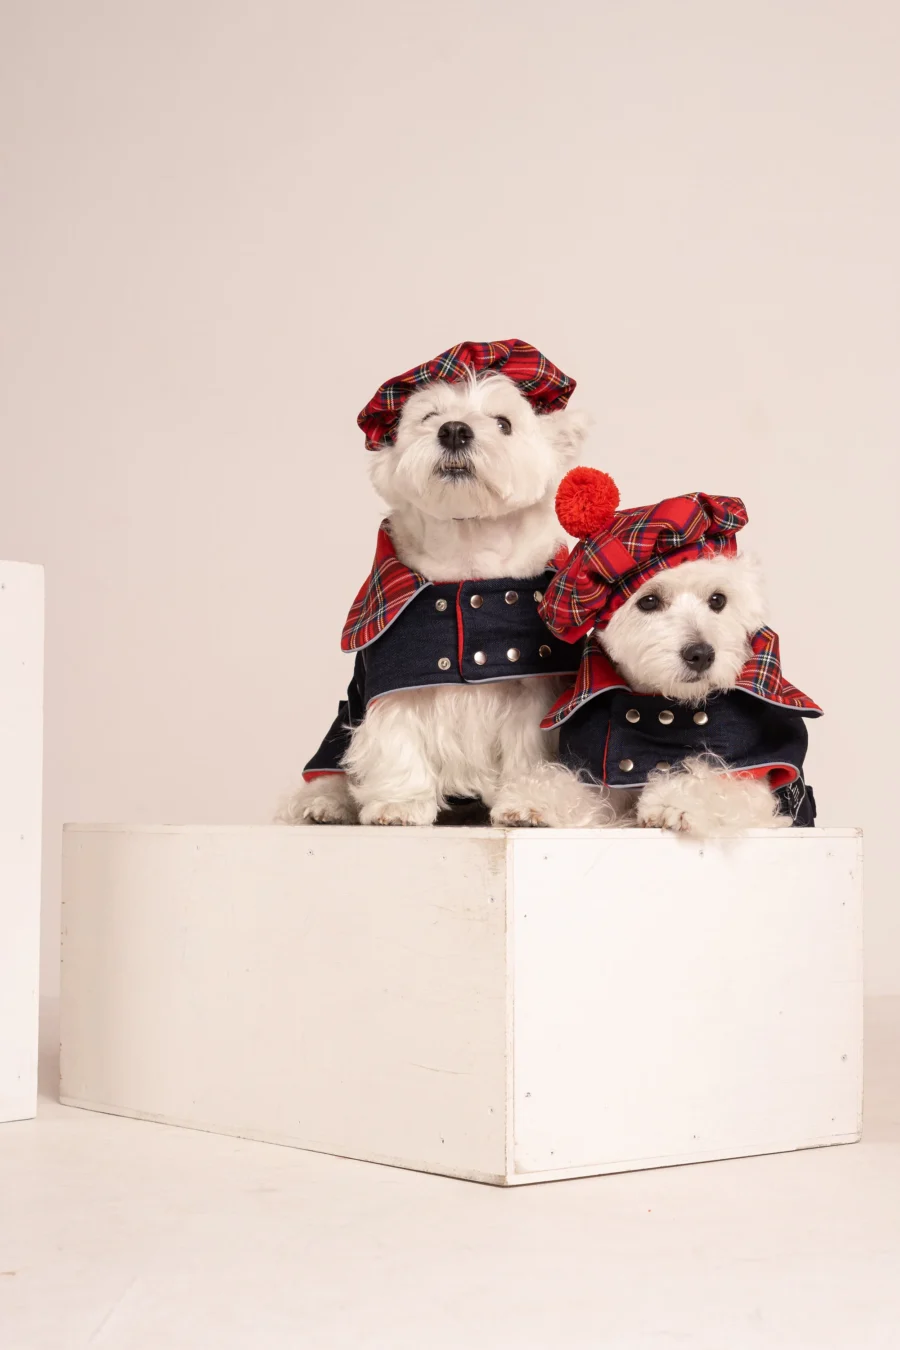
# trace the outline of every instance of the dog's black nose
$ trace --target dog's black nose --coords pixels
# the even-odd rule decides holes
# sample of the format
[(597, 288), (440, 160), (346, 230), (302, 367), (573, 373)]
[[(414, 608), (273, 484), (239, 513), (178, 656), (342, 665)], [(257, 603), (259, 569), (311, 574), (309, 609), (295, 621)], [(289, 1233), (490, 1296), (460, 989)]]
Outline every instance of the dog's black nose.
[(474, 438), (474, 433), (471, 427), (463, 421), (448, 421), (441, 425), (437, 433), (438, 441), (443, 449), (452, 451), (465, 450)]
[(708, 670), (715, 660), (715, 650), (708, 642), (695, 642), (687, 645), (681, 649), (681, 656), (686, 665), (695, 673), (700, 674)]

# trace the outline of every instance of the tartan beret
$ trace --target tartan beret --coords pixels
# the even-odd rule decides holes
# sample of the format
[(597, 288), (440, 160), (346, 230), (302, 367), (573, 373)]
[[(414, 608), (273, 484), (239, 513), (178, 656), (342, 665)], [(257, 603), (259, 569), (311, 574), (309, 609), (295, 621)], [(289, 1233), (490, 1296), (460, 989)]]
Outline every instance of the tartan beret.
[(557, 497), (557, 513), (564, 528), (583, 537), (545, 591), (540, 613), (548, 627), (558, 636), (574, 643), (590, 629), (605, 627), (616, 610), (649, 579), (660, 572), (692, 560), (719, 555), (733, 556), (737, 549), (735, 535), (747, 522), (747, 512), (740, 498), (689, 493), (653, 505), (626, 510), (614, 510), (619, 495), (609, 476), (594, 469), (576, 468), (562, 480)]
[(365, 434), (367, 450), (375, 450), (393, 444), (403, 405), (412, 393), (434, 381), (460, 382), (474, 374), (491, 373), (505, 376), (515, 383), (537, 413), (544, 414), (565, 407), (575, 387), (575, 381), (566, 375), (533, 346), (517, 339), (486, 343), (467, 342), (458, 344), (432, 359), (384, 383), (361, 411), (356, 421)]

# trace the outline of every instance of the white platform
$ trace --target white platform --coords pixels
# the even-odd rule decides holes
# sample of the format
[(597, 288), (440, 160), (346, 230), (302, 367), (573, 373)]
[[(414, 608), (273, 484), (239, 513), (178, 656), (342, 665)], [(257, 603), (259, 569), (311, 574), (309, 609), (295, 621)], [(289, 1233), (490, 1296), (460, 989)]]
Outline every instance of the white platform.
[(0, 560), (0, 1122), (35, 1116), (37, 1096), (38, 1010), (41, 867), (44, 595), (42, 567)]
[(65, 1103), (500, 1184), (513, 1184), (850, 1142), (859, 1138), (861, 1099), (861, 837), (854, 830), (774, 831), (702, 846), (652, 831), (501, 832), (484, 829), (72, 827), (64, 835), (61, 1098)]

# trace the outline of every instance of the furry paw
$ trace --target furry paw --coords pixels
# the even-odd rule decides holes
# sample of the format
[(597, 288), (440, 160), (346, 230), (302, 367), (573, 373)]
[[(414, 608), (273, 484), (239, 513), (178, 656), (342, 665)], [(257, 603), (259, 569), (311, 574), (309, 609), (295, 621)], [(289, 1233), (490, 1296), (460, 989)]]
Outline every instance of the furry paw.
[(276, 822), (292, 825), (307, 824), (354, 824), (357, 817), (356, 808), (350, 794), (345, 774), (324, 775), (304, 784), (282, 804), (276, 816)]
[(567, 768), (557, 763), (545, 762), (503, 785), (491, 808), (491, 824), (501, 828), (542, 827), (559, 828), (582, 828), (603, 826), (612, 823), (614, 811), (606, 791), (583, 782)]
[(492, 825), (502, 828), (535, 827), (547, 827), (550, 823), (545, 814), (538, 806), (516, 805), (510, 805), (503, 808), (495, 807), (491, 814), (491, 821)]
[(674, 832), (697, 832), (696, 824), (692, 824), (690, 813), (676, 805), (667, 805), (665, 801), (655, 800), (645, 801), (643, 798), (637, 809), (636, 822), (639, 827), (667, 829)]
[(720, 762), (710, 762), (697, 757), (685, 761), (682, 769), (652, 774), (637, 803), (636, 822), (637, 826), (689, 833), (702, 837), (755, 828), (791, 826), (791, 818), (779, 815), (777, 800), (764, 780), (728, 776)]
[(393, 826), (421, 826), (434, 824), (437, 816), (437, 803), (433, 800), (414, 799), (406, 802), (371, 802), (361, 806), (359, 815), (360, 823), (364, 825)]

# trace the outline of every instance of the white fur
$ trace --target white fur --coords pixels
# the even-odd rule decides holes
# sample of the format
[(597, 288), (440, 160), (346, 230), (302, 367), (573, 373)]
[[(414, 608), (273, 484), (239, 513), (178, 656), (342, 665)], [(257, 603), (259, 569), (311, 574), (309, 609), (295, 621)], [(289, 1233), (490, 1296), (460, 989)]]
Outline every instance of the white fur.
[[(751, 653), (748, 638), (766, 622), (760, 570), (750, 557), (719, 557), (689, 562), (660, 573), (641, 587), (612, 617), (607, 627), (595, 637), (635, 691), (659, 694), (695, 707), (714, 692), (732, 688)], [(697, 756), (670, 770), (654, 772), (640, 793), (612, 789), (608, 797), (617, 814), (615, 823), (664, 828), (705, 836), (758, 827), (791, 825), (791, 818), (777, 813), (777, 802), (765, 780), (727, 777), (728, 765), (710, 756)], [(704, 674), (696, 677), (679, 654), (688, 643), (707, 641), (715, 650), (715, 660)], [(646, 614), (638, 607), (641, 597), (652, 594), (661, 598), (661, 609)], [(717, 592), (726, 596), (726, 607), (717, 613), (709, 607), (709, 597)]]
[(635, 823), (640, 826), (689, 832), (707, 837), (752, 828), (792, 826), (791, 817), (778, 813), (776, 800), (765, 780), (731, 777), (727, 775), (727, 765), (711, 757), (686, 758), (680, 770), (656, 771), (651, 775), (636, 804)]
[(341, 773), (327, 773), (317, 777), (286, 797), (279, 805), (275, 818), (276, 822), (291, 825), (309, 823), (332, 824), (352, 824), (357, 822), (357, 807), (351, 796), (346, 774)]
[[(492, 376), (453, 384), (437, 382), (413, 394), (404, 405), (395, 444), (370, 455), (372, 482), (390, 508), (390, 530), (399, 559), (434, 582), (538, 575), (565, 539), (554, 510), (555, 489), (583, 440), (588, 425), (585, 415), (565, 409), (539, 417), (512, 381)], [(401, 691), (376, 699), (353, 734), (346, 760), (348, 778), (320, 778), (300, 790), (282, 811), (282, 819), (391, 825), (432, 823), (449, 796), (480, 796), (497, 825), (588, 825), (595, 817), (592, 792), (553, 760), (557, 738), (538, 726), (563, 686), (559, 678), (535, 678)], [(452, 480), (441, 474), (448, 462), (436, 436), (445, 421), (465, 421), (476, 435), (465, 458), (471, 476)], [(503, 433), (497, 418), (509, 419), (511, 434)]]
[[(690, 704), (700, 704), (712, 691), (730, 689), (751, 654), (748, 638), (766, 622), (760, 572), (754, 560), (745, 556), (736, 558), (717, 557), (689, 562), (661, 572), (645, 584), (614, 614), (606, 628), (597, 635), (601, 645), (636, 692), (653, 693)], [(715, 661), (705, 674), (696, 678), (679, 655), (684, 645), (700, 641), (711, 643), (716, 653)], [(663, 608), (651, 613), (642, 613), (638, 602), (650, 593), (661, 598)], [(709, 597), (718, 591), (727, 597), (726, 607), (718, 614), (709, 607)]]

